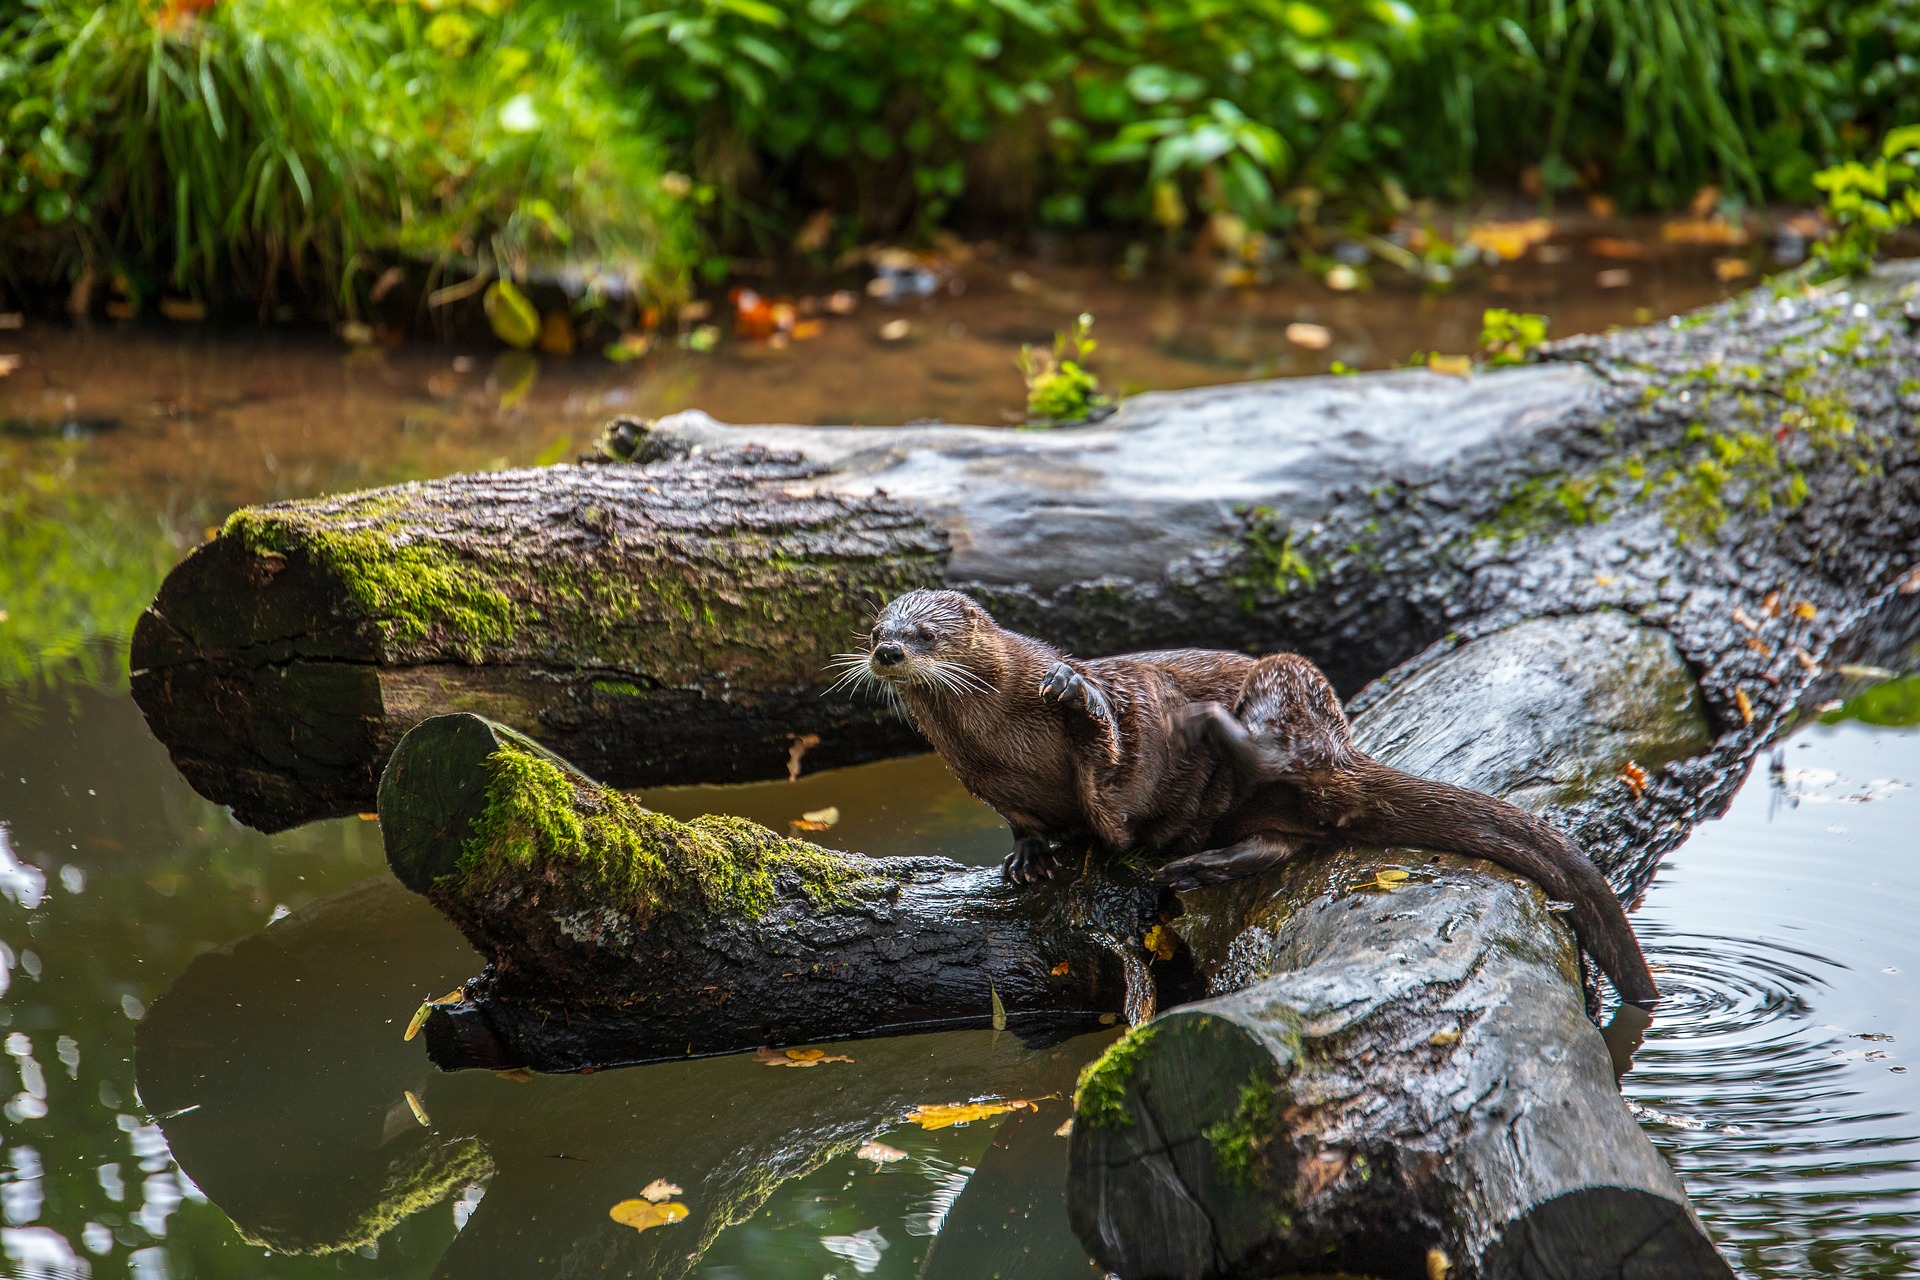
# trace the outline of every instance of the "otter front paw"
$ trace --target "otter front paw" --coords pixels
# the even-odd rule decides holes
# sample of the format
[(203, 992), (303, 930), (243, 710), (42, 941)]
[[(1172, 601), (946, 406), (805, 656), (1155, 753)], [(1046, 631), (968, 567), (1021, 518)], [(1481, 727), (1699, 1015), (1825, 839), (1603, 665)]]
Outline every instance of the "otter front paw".
[(1229, 882), (1257, 875), (1292, 857), (1302, 846), (1288, 839), (1267, 836), (1252, 838), (1228, 847), (1206, 851), (1169, 862), (1153, 873), (1152, 880), (1161, 887), (1181, 892)]
[(1002, 864), (1003, 878), (1009, 883), (1019, 885), (1038, 883), (1052, 878), (1061, 866), (1045, 839), (1037, 837), (1024, 837), (1016, 841), (1014, 850), (1004, 859)]
[(1111, 708), (1103, 692), (1065, 662), (1057, 662), (1050, 668), (1040, 684), (1039, 691), (1043, 696), (1058, 702), (1063, 706), (1079, 710), (1101, 725), (1110, 727), (1114, 724)]

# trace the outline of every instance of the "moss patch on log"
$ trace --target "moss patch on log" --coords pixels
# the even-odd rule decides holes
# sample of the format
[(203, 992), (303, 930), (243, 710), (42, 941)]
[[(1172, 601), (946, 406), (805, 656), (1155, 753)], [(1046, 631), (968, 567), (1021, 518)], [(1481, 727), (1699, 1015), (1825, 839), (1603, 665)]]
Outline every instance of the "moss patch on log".
[(293, 1233), (236, 1221), (239, 1236), (248, 1243), (292, 1255), (328, 1255), (358, 1248), (375, 1242), (403, 1220), (438, 1203), (463, 1186), (490, 1178), (495, 1165), (480, 1140), (469, 1137), (446, 1142), (430, 1142), (416, 1147), (395, 1161), (382, 1185), (360, 1217), (340, 1225), (331, 1235), (321, 1239), (305, 1233)]
[(1141, 1052), (1155, 1037), (1159, 1028), (1149, 1023), (1131, 1029), (1080, 1073), (1074, 1097), (1077, 1122), (1113, 1128), (1130, 1127), (1135, 1122), (1126, 1104), (1128, 1085), (1139, 1062)]
[(1262, 1158), (1265, 1145), (1271, 1136), (1275, 1083), (1264, 1073), (1255, 1071), (1241, 1088), (1233, 1116), (1206, 1127), (1203, 1133), (1216, 1163), (1235, 1182), (1248, 1187), (1255, 1185), (1265, 1167)]
[(790, 881), (817, 909), (846, 904), (857, 896), (857, 885), (876, 879), (862, 862), (845, 854), (784, 837), (741, 817), (709, 815), (684, 823), (644, 808), (637, 800), (610, 789), (579, 784), (539, 748), (503, 735), (502, 745), (489, 757), (485, 807), (470, 833), (454, 871), (445, 877), (462, 896), (475, 896), (504, 881), (524, 881), (530, 873), (548, 873), (584, 884), (592, 897), (645, 918), (670, 912), (708, 919), (720, 916), (757, 919), (773, 907), (783, 880)]

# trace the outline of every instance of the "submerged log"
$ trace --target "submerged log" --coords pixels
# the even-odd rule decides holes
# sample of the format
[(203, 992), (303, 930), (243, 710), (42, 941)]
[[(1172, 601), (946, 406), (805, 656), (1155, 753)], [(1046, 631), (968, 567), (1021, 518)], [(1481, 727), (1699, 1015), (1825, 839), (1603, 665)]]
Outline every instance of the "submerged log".
[(1731, 731), (1786, 704), (1774, 681), (1793, 681), (1793, 653), (1770, 643), (1745, 651), (1734, 607), (1755, 618), (1768, 591), (1811, 602), (1825, 634), (1910, 566), (1919, 486), (1910, 418), (1920, 403), (1920, 361), (1902, 309), (1915, 276), (1899, 267), (1849, 292), (1766, 288), (1677, 323), (1553, 345), (1535, 365), (1459, 379), (1409, 371), (1138, 396), (1102, 424), (1065, 430), (732, 428), (681, 414), (646, 439), (643, 463), (499, 472), (245, 510), (171, 574), (133, 637), (134, 695), (194, 787), (265, 830), (370, 808), (382, 765), (406, 730), (435, 712), (473, 709), (522, 730), (614, 786), (764, 778), (915, 749), (914, 735), (868, 706), (821, 694), (825, 660), (862, 626), (867, 602), (911, 586), (941, 583), (975, 591), (1002, 620), (1085, 656), (1167, 644), (1297, 648), (1320, 662), (1346, 694), (1437, 640), (1567, 609), (1616, 606), (1672, 631), (1700, 672), (1718, 728)]
[[(1729, 1276), (1675, 1178), (1617, 1095), (1615, 1057), (1587, 1017), (1572, 938), (1538, 887), (1488, 862), (1355, 848), (1282, 869), (1258, 882), (1192, 895), (1179, 928), (1225, 994), (1166, 1013), (1129, 1033), (1085, 1073), (1077, 1097), (1068, 1197), (1077, 1233), (1101, 1264), (1133, 1280), (1196, 1280), (1335, 1269), (1379, 1277), (1632, 1276), (1652, 1280)], [(1454, 650), (1380, 698), (1355, 724), (1362, 747), (1426, 775), (1486, 788), (1533, 808), (1587, 794), (1627, 763), (1693, 753), (1706, 738), (1690, 675), (1667, 639), (1616, 614), (1535, 621)]]
[(1176, 1003), (1201, 991), (1190, 965), (1162, 965), (1152, 980), (1126, 939), (1139, 939), (1158, 918), (1166, 894), (1136, 876), (1095, 874), (1037, 892), (1005, 885), (997, 871), (934, 858), (867, 859), (787, 838), (743, 819), (713, 815), (682, 824), (596, 783), (519, 734), (470, 713), (428, 719), (404, 738), (383, 779), (379, 809), (391, 867), (402, 883), (431, 899), (490, 963), (457, 1003), (436, 1007), (425, 1025), (429, 1051), (439, 1066), (569, 1071), (853, 1037), (992, 1024), (997, 1001), (1009, 1026), (1024, 1031), (1109, 1020), (1141, 1002)]

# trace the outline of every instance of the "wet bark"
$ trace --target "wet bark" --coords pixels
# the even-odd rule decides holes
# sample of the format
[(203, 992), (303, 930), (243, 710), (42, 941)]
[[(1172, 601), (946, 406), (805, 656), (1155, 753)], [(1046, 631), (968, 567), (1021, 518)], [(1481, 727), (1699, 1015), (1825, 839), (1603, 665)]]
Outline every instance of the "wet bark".
[(1456, 379), (1412, 371), (1139, 396), (1102, 424), (1070, 430), (733, 428), (690, 414), (663, 422), (649, 463), (494, 473), (247, 511), (173, 572), (134, 635), (134, 695), (192, 785), (263, 829), (371, 808), (380, 768), (406, 729), (437, 711), (475, 709), (532, 735), (614, 786), (762, 778), (915, 749), (905, 727), (856, 702), (821, 697), (824, 661), (860, 627), (865, 602), (912, 585), (940, 582), (976, 592), (1002, 620), (1085, 656), (1174, 643), (1299, 649), (1321, 663), (1345, 694), (1446, 637), (1470, 637), (1529, 616), (1611, 606), (1670, 630), (1700, 674), (1718, 730), (1733, 734), (1789, 703), (1795, 656), (1771, 640), (1749, 651), (1733, 609), (1754, 617), (1770, 589), (1817, 609), (1812, 638), (1830, 637), (1913, 563), (1920, 364), (1903, 310), (1915, 276), (1899, 267), (1862, 286), (1756, 292), (1678, 323), (1556, 344), (1535, 365)]
[(570, 1071), (830, 1040), (993, 1025), (997, 997), (1008, 1028), (1032, 1036), (1110, 1023), (1139, 1001), (1176, 1004), (1202, 989), (1190, 962), (1144, 968), (1137, 943), (1173, 900), (1135, 875), (1101, 872), (1036, 891), (1005, 885), (997, 871), (934, 858), (867, 858), (787, 839), (745, 820), (711, 817), (680, 824), (599, 785), (513, 732), (467, 712), (427, 720), (404, 738), (382, 781), (380, 812), (390, 863), (402, 883), (430, 898), (489, 962), (458, 1003), (436, 1007), (425, 1026), (429, 1054), (440, 1067)]
[[(1077, 1233), (1100, 1263), (1132, 1280), (1179, 1280), (1333, 1270), (1416, 1280), (1440, 1265), (1452, 1277), (1589, 1276), (1698, 1278), (1729, 1275), (1674, 1177), (1621, 1101), (1614, 1079), (1644, 1018), (1628, 1007), (1604, 1038), (1588, 1019), (1573, 939), (1538, 887), (1482, 860), (1355, 848), (1286, 868), (1259, 882), (1194, 894), (1178, 927), (1213, 977), (1214, 996), (1137, 1027), (1085, 1074), (1078, 1095), (1067, 1197)], [(1631, 759), (1645, 766), (1698, 752), (1707, 737), (1690, 674), (1667, 638), (1616, 613), (1531, 622), (1454, 650), (1381, 697), (1355, 724), (1364, 749), (1424, 775), (1486, 788), (1533, 809), (1588, 799)]]

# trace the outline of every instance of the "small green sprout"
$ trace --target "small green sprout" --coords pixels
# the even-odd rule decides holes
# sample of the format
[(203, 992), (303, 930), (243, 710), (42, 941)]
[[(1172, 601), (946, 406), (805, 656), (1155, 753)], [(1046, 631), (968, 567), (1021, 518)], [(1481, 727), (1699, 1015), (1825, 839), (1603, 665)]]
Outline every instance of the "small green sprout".
[(1084, 366), (1098, 344), (1089, 336), (1093, 318), (1089, 313), (1081, 313), (1070, 331), (1056, 333), (1052, 352), (1038, 351), (1030, 344), (1024, 344), (1016, 361), (1028, 388), (1027, 408), (1031, 425), (1048, 426), (1083, 420), (1110, 404), (1112, 397), (1100, 394), (1098, 377)]

